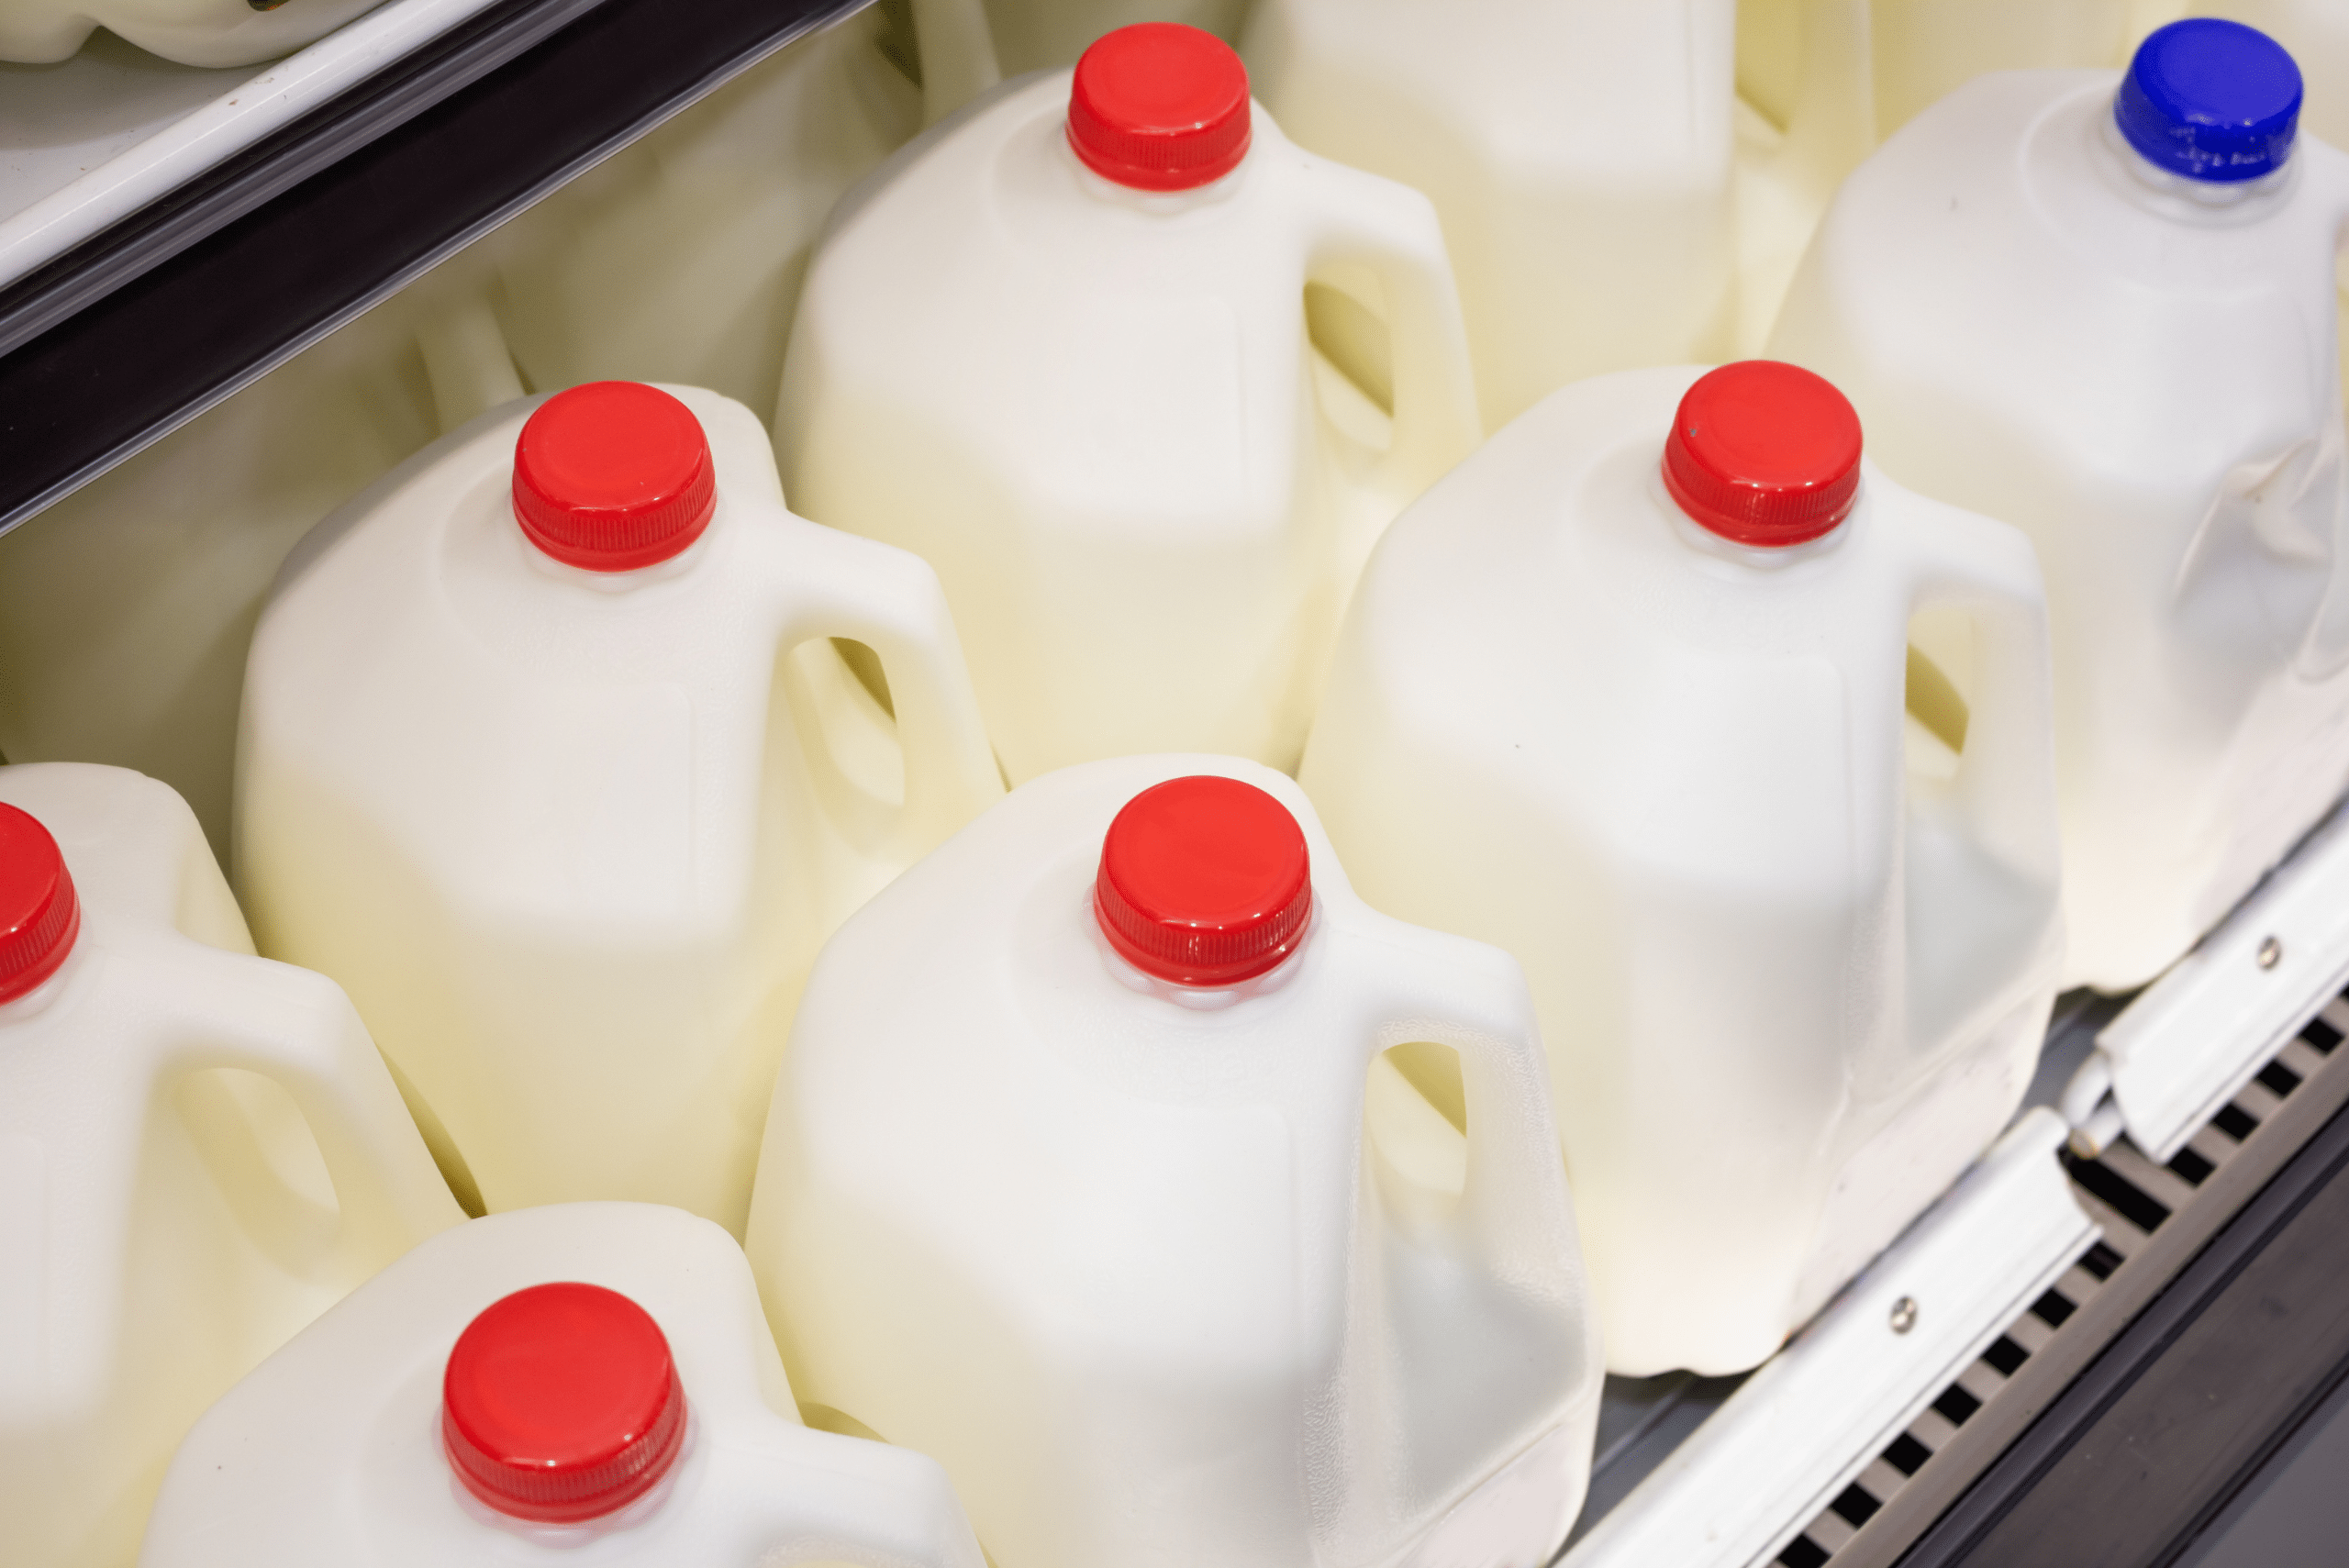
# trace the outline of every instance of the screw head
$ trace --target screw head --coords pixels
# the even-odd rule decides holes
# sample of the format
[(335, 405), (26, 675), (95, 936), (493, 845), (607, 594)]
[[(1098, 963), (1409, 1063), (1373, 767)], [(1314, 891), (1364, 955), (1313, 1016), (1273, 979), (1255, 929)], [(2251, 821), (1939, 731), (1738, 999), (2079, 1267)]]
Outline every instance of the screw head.
[(2271, 935), (2265, 940), (2257, 951), (2256, 961), (2262, 970), (2272, 970), (2277, 965), (2283, 954), (2283, 948), (2279, 939)]
[(1904, 1296), (1892, 1306), (1889, 1320), (1891, 1329), (1897, 1334), (1907, 1334), (1914, 1328), (1920, 1314), (1920, 1307), (1914, 1297)]

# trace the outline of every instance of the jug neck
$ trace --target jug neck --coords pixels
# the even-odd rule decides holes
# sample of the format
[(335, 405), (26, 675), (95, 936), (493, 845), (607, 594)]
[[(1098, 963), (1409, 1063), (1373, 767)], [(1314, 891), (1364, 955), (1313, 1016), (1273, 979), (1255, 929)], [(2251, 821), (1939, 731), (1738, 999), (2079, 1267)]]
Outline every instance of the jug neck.
[(1663, 477), (1659, 446), (1657, 458), (1645, 461), (1646, 492), (1652, 505), (1677, 542), (1706, 561), (1724, 562), (1746, 572), (1768, 577), (1837, 553), (1854, 532), (1866, 499), (1865, 484), (1857, 505), (1830, 530), (1815, 539), (1789, 546), (1766, 547), (1740, 543), (1708, 529), (1693, 519), (1668, 493)]
[(87, 940), (78, 940), (55, 970), (33, 988), (0, 1004), (0, 1033), (18, 1025), (28, 1024), (50, 1012), (71, 988), (87, 960)]
[(2097, 113), (2092, 159), (2107, 183), (2133, 206), (2165, 220), (2199, 227), (2232, 227), (2263, 220), (2288, 204), (2299, 183), (2301, 160), (2295, 157), (2269, 173), (2253, 180), (2226, 183), (2194, 179), (2160, 167), (2130, 144), (2108, 107)]
[(1063, 138), (1056, 138), (1055, 151), (1072, 172), (1080, 190), (1093, 202), (1156, 217), (1171, 217), (1229, 205), (1243, 188), (1254, 161), (1254, 150), (1229, 172), (1208, 183), (1184, 190), (1154, 191), (1139, 189), (1118, 183), (1087, 167)]
[(520, 550), (532, 571), (545, 579), (605, 595), (620, 596), (652, 584), (682, 578), (693, 573), (713, 550), (713, 538), (718, 531), (714, 521), (681, 552), (652, 564), (629, 571), (608, 572), (573, 565), (551, 557), (525, 538), (518, 540)]
[(1319, 900), (1308, 913), (1285, 961), (1264, 973), (1238, 982), (1208, 985), (1187, 984), (1165, 979), (1137, 965), (1098, 925), (1094, 897), (1087, 895), (1085, 917), (1106, 967), (1115, 980), (1128, 990), (1197, 1014), (1223, 1011), (1286, 990), (1308, 967), (1299, 957), (1317, 941), (1325, 923), (1325, 912)]

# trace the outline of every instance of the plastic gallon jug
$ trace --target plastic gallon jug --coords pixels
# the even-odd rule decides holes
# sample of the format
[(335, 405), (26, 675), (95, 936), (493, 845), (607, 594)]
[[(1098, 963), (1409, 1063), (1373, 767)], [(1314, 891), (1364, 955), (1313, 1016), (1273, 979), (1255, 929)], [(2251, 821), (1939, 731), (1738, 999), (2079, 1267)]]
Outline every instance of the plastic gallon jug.
[(719, 1228), (671, 1207), (588, 1202), (475, 1219), (405, 1256), (238, 1385), (189, 1434), (166, 1477), (139, 1560), (143, 1568), (347, 1568), (595, 1563), (728, 1568), (841, 1561), (908, 1568), (983, 1568), (979, 1551), (942, 1471), (921, 1455), (802, 1426), (741, 1252)]
[(1951, 1182), (2007, 1123), (2029, 1082), (2055, 987), (2057, 856), (2044, 606), (2030, 548), (2013, 529), (1910, 495), (1862, 462), (1860, 426), (1834, 388), (1790, 365), (1750, 361), (1718, 369), (1628, 372), (1569, 386), (1502, 431), (1397, 522), (1365, 573), (1300, 776), (1366, 898), (1388, 914), (1503, 945), (1524, 961), (1549, 1047), (1553, 1093), (1613, 1373), (1730, 1372), (1756, 1364)]
[(1162, 755), (1095, 762), (1035, 780), (931, 855), (843, 926), (818, 963), (776, 1089), (748, 1240), (763, 1295), (802, 1396), (943, 1462), (999, 1568), (1547, 1563), (1580, 1506), (1601, 1373), (1530, 1003), (1518, 966), (1496, 950), (1382, 917), (1354, 896), (1295, 784), (1241, 759)]
[(301, 49), (379, 4), (382, 0), (11, 0), (0, 12), (0, 61), (31, 63), (61, 62), (77, 52), (94, 29), (102, 27), (133, 45), (169, 61), (198, 67), (227, 67), (258, 63)]
[[(1102, 755), (1196, 748), (1294, 765), (1342, 597), (1371, 542), (1401, 504), (1474, 446), (1479, 428), (1456, 295), (1433, 210), (1417, 193), (1305, 155), (1250, 107), (1244, 70), (1228, 47), (1197, 29), (1152, 25), (1109, 34), (1074, 71), (1011, 85), (918, 140), (845, 200), (810, 267), (785, 367), (776, 436), (786, 487), (807, 517), (918, 551), (936, 567), (952, 605), (996, 750), (1012, 781)], [(1392, 443), (1363, 463), (1317, 399), (1302, 303), (1308, 280), (1349, 265), (1380, 282), (1392, 331)]]
[(2349, 213), (2349, 166), (2336, 150), (2293, 133), (2300, 83), (2288, 56), (2251, 28), (2204, 19), (2156, 31), (2117, 87), (2110, 72), (2016, 72), (1980, 79), (1919, 117), (1847, 182), (1801, 269), (1774, 341), (1775, 350), (1833, 378), (1859, 406), (1876, 459), (1904, 484), (2022, 527), (2036, 546), (2048, 580), (2055, 652), (2070, 980), (2118, 990), (2146, 981), (2186, 950), (2325, 811), (2349, 780), (2349, 597), (2332, 269), (2337, 235)]
[(1497, 427), (1567, 381), (1631, 366), (1715, 359), (1728, 352), (1731, 321), (1733, 0), (1668, 0), (1626, 6), (1616, 0), (1523, 0), (1464, 7), (1439, 0), (1266, 0), (1252, 12), (1243, 48), (1262, 99), (1299, 146), (1423, 190), (1435, 201), (1459, 281), (1485, 418)]
[(322, 977), (253, 957), (244, 924), (188, 806), (166, 786), (128, 770), (55, 762), (0, 768), (0, 1555), (14, 1568), (114, 1568), (128, 1562), (171, 1449), (212, 1399), (343, 1293), (424, 1237), (462, 1218), (346, 996)]
[[(776, 1059), (805, 966), (838, 919), (1001, 792), (935, 576), (911, 556), (811, 525), (785, 510), (763, 429), (746, 408), (707, 392), (607, 382), (497, 408), (418, 454), (328, 520), (291, 556), (255, 632), (245, 686), (236, 818), (239, 884), (262, 951), (331, 973), (351, 991), (451, 1168), (463, 1167), (491, 1209), (590, 1196), (657, 1197), (740, 1228)], [(855, 676), (827, 638), (855, 639), (895, 715)]]

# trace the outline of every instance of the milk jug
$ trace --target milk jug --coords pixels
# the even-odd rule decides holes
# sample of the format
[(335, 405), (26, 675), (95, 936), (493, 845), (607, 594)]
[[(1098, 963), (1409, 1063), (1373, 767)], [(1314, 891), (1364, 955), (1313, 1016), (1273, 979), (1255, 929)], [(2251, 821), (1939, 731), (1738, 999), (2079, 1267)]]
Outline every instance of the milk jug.
[(921, 1455), (802, 1425), (740, 1251), (720, 1228), (668, 1207), (580, 1202), (473, 1220), (405, 1256), (240, 1382), (196, 1425), (172, 1462), (139, 1561), (143, 1568), (481, 1567), (588, 1562), (724, 1568), (851, 1560), (908, 1568), (984, 1568), (968, 1524), (940, 1466)]
[[(1074, 71), (1013, 83), (917, 141), (845, 200), (811, 264), (785, 361), (775, 438), (787, 489), (808, 517), (918, 551), (937, 569), (954, 610), (995, 748), (1011, 781), (1103, 755), (1196, 748), (1294, 764), (1343, 594), (1377, 532), (1403, 502), (1469, 450), (1480, 434), (1456, 296), (1433, 209), (1415, 192), (1305, 155), (1249, 104), (1245, 72), (1230, 48), (1197, 29), (1145, 25), (1108, 35)], [(1312, 373), (1302, 303), (1308, 281), (1352, 267), (1377, 280), (1393, 328), (1391, 439), (1368, 450), (1333, 423)]]
[[(820, 528), (786, 512), (759, 423), (743, 406), (701, 390), (607, 382), (496, 408), (419, 453), (326, 521), (290, 557), (254, 635), (245, 685), (236, 805), (238, 880), (262, 950), (330, 973), (350, 990), (448, 1163), (495, 1209), (588, 1196), (658, 1198), (740, 1228), (767, 1095), (797, 985), (824, 935), (878, 886), (1001, 793), (935, 576), (906, 553)], [(855, 641), (870, 689), (828, 639)]]
[(10, 0), (0, 11), (0, 61), (47, 63), (64, 61), (79, 50), (93, 30), (101, 27), (139, 48), (172, 61), (202, 68), (248, 65), (294, 52), (381, 3), (377, 0)]
[(1753, 361), (1709, 371), (1652, 368), (1562, 389), (1497, 436), (1398, 520), (1365, 571), (1300, 777), (1367, 900), (1388, 914), (1502, 945), (1524, 962), (1549, 1047), (1553, 1094), (1613, 1373), (1731, 1372), (1757, 1364), (1942, 1191), (2004, 1126), (2028, 1084), (2055, 987), (2057, 851), (2043, 597), (2028, 543), (2011, 528), (1911, 495), (1862, 461), (1860, 424), (1832, 386), (1791, 366)]
[(1739, 261), (1738, 338), (1742, 351), (1754, 352), (1764, 344), (1793, 271), (1840, 181), (1881, 142), (1931, 104), (1983, 72), (2037, 67), (2119, 67), (2142, 32), (2176, 14), (2176, 0), (1738, 0), (1736, 49), (1739, 127), (1736, 190)]
[(1313, 152), (1414, 185), (1434, 199), (1459, 281), (1484, 417), (1497, 427), (1567, 381), (1611, 370), (1718, 358), (1728, 350), (1732, 278), (1731, 207), (1734, 0), (1530, 0), (1462, 6), (1437, 0), (1264, 0), (1253, 9), (1242, 46), (1258, 92), (1288, 135)]
[(1518, 966), (1496, 950), (1380, 917), (1356, 898), (1294, 783), (1241, 759), (1178, 755), (1105, 760), (1032, 781), (896, 882), (841, 929), (818, 963), (776, 1089), (747, 1242), (786, 1362), (804, 1397), (943, 1462), (999, 1568), (1548, 1562), (1582, 1501), (1601, 1373), (1530, 1003)]
[(13, 1568), (115, 1568), (128, 1562), (171, 1449), (212, 1399), (334, 1300), (417, 1240), (462, 1218), (351, 1003), (325, 978), (253, 956), (243, 922), (188, 806), (166, 786), (126, 769), (55, 762), (0, 768), (0, 1551)]
[(2099, 72), (2014, 72), (1981, 78), (1918, 117), (1846, 183), (1798, 274), (1773, 345), (1849, 390), (1886, 471), (1931, 495), (2008, 520), (2031, 535), (2047, 575), (2054, 639), (2071, 982), (2122, 990), (2153, 977), (2219, 918), (2337, 797), (2349, 775), (2349, 633), (2332, 258), (2349, 205), (2349, 167), (2335, 150), (2293, 133), (2300, 83), (2289, 58), (2262, 35), (2233, 23), (2198, 19), (2156, 31), (2121, 80)]

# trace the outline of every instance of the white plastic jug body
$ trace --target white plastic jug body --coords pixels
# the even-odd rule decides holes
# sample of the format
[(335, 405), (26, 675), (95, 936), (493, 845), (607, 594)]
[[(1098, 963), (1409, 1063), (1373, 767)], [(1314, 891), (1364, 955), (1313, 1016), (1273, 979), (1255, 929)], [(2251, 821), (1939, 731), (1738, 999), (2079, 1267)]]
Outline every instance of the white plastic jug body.
[[(1855, 508), (1834, 531), (1776, 560), (1710, 540), (1664, 491), (1658, 455), (1697, 370), (1653, 368), (1566, 387), (1504, 430), (1399, 518), (1374, 557), (1350, 615), (1301, 778), (1366, 899), (1394, 916), (1497, 943), (1520, 957), (1540, 1008), (1556, 1107), (1612, 1372), (1730, 1372), (1756, 1364), (1989, 1144), (2026, 1088), (2054, 990), (2055, 828), (2043, 599), (2028, 546), (2012, 529), (1920, 499), (1865, 470)], [(1947, 673), (1971, 705), (1954, 760), (1904, 717), (1904, 646), (1920, 609), (1954, 618)]]
[(168, 61), (197, 67), (229, 67), (256, 63), (295, 51), (380, 4), (381, 0), (310, 0), (258, 8), (248, 0), (13, 0), (0, 14), (0, 61), (31, 63), (61, 62), (76, 53), (93, 30), (101, 27), (138, 47)]
[(128, 1562), (171, 1449), (212, 1399), (342, 1294), (417, 1240), (462, 1218), (349, 1001), (322, 977), (254, 957), (241, 918), (188, 806), (166, 786), (128, 770), (57, 762), (0, 768), (0, 802), (36, 819), (61, 850), (80, 909), (79, 927), (50, 977), (0, 1006), (0, 1507), (10, 1562), (20, 1568), (115, 1568)]
[[(1434, 213), (1416, 193), (1304, 155), (1260, 113), (1238, 167), (1201, 188), (1152, 194), (1112, 183), (1079, 161), (1064, 134), (1072, 76), (1063, 72), (1009, 85), (915, 143), (845, 200), (811, 264), (785, 361), (775, 440), (793, 501), (815, 520), (914, 550), (936, 567), (952, 605), (996, 750), (1011, 781), (1100, 756), (1193, 748), (1294, 764), (1343, 595), (1375, 536), (1402, 502), (1472, 448), (1479, 431), (1457, 301)], [(1308, 279), (1349, 263), (1382, 280), (1395, 321), (1392, 444), (1361, 464), (1317, 401), (1302, 306)]]
[(1439, 0), (1268, 0), (1252, 11), (1243, 45), (1260, 96), (1300, 147), (1422, 190), (1435, 201), (1460, 286), (1485, 418), (1496, 428), (1557, 387), (1583, 376), (1641, 365), (1714, 360), (1728, 351), (1731, 323), (1733, 0), (1677, 0), (1630, 6), (1600, 0), (1451, 6)]
[[(919, 864), (841, 929), (818, 963), (777, 1088), (747, 1244), (802, 1396), (942, 1461), (988, 1550), (1007, 1568), (1119, 1568), (1174, 1563), (1547, 1562), (1580, 1506), (1601, 1375), (1528, 997), (1516, 965), (1493, 949), (1384, 919), (1353, 897), (1302, 795), (1287, 778), (1231, 757), (1162, 756), (1097, 762), (1033, 781)], [(1234, 987), (1194, 989), (1150, 977), (1114, 951), (1093, 907), (1105, 828), (1141, 791), (1191, 774), (1243, 780), (1292, 812), (1310, 852), (1311, 924), (1280, 967)], [(1445, 1121), (1380, 1054), (1420, 1040), (1455, 1048), (1464, 1106)]]
[[(832, 924), (1000, 792), (937, 581), (918, 560), (807, 523), (785, 510), (763, 429), (747, 409), (709, 393), (674, 389), (708, 437), (717, 498), (705, 532), (674, 558), (637, 572), (596, 573), (553, 561), (523, 532), (512, 500), (518, 434), (540, 399), (496, 409), (417, 455), (328, 519), (291, 558), (252, 640), (239, 743), (237, 879), (262, 951), (317, 968), (343, 983), (416, 1097), (443, 1159), (462, 1162), (490, 1209), (596, 1195), (661, 1199), (740, 1228), (774, 1069), (799, 980)], [(893, 719), (826, 639), (854, 639), (879, 655)]]
[(2349, 775), (2349, 583), (2335, 334), (2334, 244), (2349, 206), (2349, 168), (2333, 150), (2303, 137), (2281, 175), (2221, 206), (2194, 199), (2110, 132), (2116, 79), (2109, 72), (2015, 72), (1981, 78), (1920, 116), (1844, 184), (1797, 278), (1771, 348), (1845, 387), (1865, 420), (1871, 451), (1903, 484), (2020, 526), (2035, 544), (2048, 581), (2057, 675), (2057, 740), (2063, 786), (2069, 982), (2121, 990), (2147, 980), (2192, 945), (2336, 799)]
[[(240, 1382), (195, 1427), (173, 1460), (139, 1560), (142, 1568), (306, 1568), (320, 1562), (385, 1568), (511, 1568), (517, 1564), (688, 1564), (707, 1568), (850, 1559), (921, 1568), (982, 1568), (978, 1549), (942, 1472), (921, 1455), (805, 1428), (761, 1314), (757, 1293), (739, 1249), (718, 1227), (670, 1207), (584, 1202), (472, 1220), (404, 1256)], [(483, 1310), (516, 1292), (561, 1282), (616, 1291), (650, 1316), (664, 1340), (685, 1408), (685, 1432), (665, 1473), (619, 1512), (556, 1524), (508, 1515), (461, 1485), (443, 1432), (444, 1376), (455, 1342)]]

